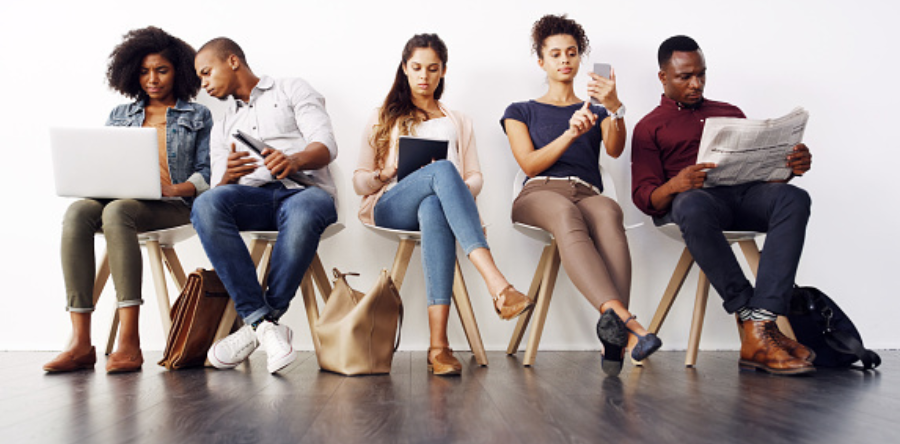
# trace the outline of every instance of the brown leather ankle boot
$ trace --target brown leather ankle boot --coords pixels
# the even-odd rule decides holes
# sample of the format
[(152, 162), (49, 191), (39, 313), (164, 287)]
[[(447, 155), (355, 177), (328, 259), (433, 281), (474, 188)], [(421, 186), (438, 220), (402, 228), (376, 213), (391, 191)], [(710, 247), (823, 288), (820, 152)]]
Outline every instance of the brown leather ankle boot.
[(810, 362), (793, 356), (782, 344), (780, 338), (781, 334), (774, 321), (745, 321), (742, 323), (743, 337), (739, 364), (742, 369), (754, 369), (780, 375), (794, 375), (814, 372), (815, 368)]
[[(814, 362), (816, 355), (814, 351), (808, 347), (784, 335), (777, 327), (777, 323), (776, 322), (777, 339), (783, 348), (789, 352), (793, 356), (811, 363)], [(738, 327), (743, 336), (743, 322), (736, 316)]]

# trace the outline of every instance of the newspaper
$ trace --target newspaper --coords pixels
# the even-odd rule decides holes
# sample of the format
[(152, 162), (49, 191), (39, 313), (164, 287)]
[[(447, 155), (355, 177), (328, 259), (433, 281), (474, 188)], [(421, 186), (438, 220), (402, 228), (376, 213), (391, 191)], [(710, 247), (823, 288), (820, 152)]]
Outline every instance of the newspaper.
[(790, 178), (791, 169), (787, 165), (787, 157), (794, 146), (801, 142), (808, 121), (809, 113), (800, 106), (784, 116), (776, 119), (756, 120), (723, 117), (707, 118), (703, 131), (698, 154), (698, 163), (709, 162), (717, 164), (717, 168), (709, 169), (703, 187), (727, 186), (756, 181), (768, 181), (785, 180)]

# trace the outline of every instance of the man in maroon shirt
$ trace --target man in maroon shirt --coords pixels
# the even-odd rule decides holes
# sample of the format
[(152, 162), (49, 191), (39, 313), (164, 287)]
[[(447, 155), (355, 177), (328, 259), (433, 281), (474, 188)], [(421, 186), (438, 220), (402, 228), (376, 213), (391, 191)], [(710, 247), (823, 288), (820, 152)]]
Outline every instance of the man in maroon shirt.
[[(724, 301), (726, 312), (738, 314), (743, 334), (739, 366), (779, 374), (797, 374), (813, 372), (814, 353), (808, 348), (784, 336), (775, 325), (776, 316), (787, 314), (797, 267), (802, 251), (811, 202), (806, 191), (786, 183), (753, 182), (739, 185), (703, 188), (707, 169), (715, 168), (715, 163), (697, 163), (697, 154), (705, 120), (710, 117), (746, 117), (740, 109), (727, 103), (708, 100), (703, 97), (706, 69), (704, 56), (696, 42), (688, 36), (674, 36), (661, 44), (658, 55), (660, 70), (658, 76), (665, 90), (660, 105), (640, 121), (635, 128), (632, 145), (632, 197), (637, 207), (653, 217), (656, 224), (674, 223), (679, 226), (688, 249)], [(760, 261), (755, 289), (746, 278), (722, 233), (726, 230), (766, 231), (767, 237)], [(811, 168), (811, 156), (807, 147), (799, 143), (785, 161), (795, 175), (799, 177)]]

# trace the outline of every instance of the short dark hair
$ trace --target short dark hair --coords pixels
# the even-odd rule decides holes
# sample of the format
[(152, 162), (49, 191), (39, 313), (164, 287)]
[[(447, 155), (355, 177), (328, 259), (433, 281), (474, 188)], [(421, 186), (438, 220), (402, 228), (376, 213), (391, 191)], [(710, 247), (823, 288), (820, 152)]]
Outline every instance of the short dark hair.
[(532, 28), (532, 50), (541, 60), (543, 56), (542, 51), (545, 40), (549, 37), (556, 35), (570, 35), (575, 39), (579, 55), (583, 55), (589, 53), (590, 49), (589, 40), (582, 26), (573, 20), (568, 18), (565, 14), (559, 16), (548, 14), (535, 22)]
[(665, 40), (660, 46), (658, 52), (658, 62), (660, 69), (663, 69), (666, 64), (670, 61), (673, 53), (677, 51), (680, 52), (688, 52), (699, 51), (700, 48), (696, 41), (690, 37), (683, 35), (676, 35)]
[(220, 60), (226, 60), (229, 56), (233, 55), (237, 56), (244, 65), (248, 66), (245, 55), (241, 47), (236, 42), (229, 38), (225, 37), (219, 37), (211, 40), (204, 44), (198, 51), (198, 53), (207, 50), (213, 51)]
[(109, 86), (127, 97), (137, 100), (145, 100), (148, 94), (140, 86), (140, 73), (144, 57), (150, 54), (159, 54), (172, 64), (175, 72), (173, 91), (174, 98), (186, 101), (195, 97), (199, 90), (201, 83), (193, 68), (196, 53), (192, 47), (184, 41), (169, 34), (159, 28), (151, 26), (144, 28), (132, 30), (123, 36), (123, 41), (115, 47), (109, 57), (107, 76)]

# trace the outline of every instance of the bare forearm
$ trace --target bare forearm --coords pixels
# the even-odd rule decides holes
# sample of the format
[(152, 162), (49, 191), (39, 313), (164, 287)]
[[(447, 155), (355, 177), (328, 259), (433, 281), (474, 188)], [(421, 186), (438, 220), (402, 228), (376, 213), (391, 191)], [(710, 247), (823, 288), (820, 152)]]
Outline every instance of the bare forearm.
[(562, 155), (571, 145), (577, 137), (573, 135), (570, 131), (566, 131), (552, 142), (540, 149), (533, 150), (518, 159), (523, 171), (530, 177), (532, 177), (546, 170), (556, 163)]
[(651, 204), (655, 210), (665, 210), (669, 208), (677, 193), (673, 189), (671, 181), (669, 181), (654, 190), (651, 194)]
[(614, 158), (618, 158), (624, 150), (627, 137), (627, 130), (624, 119), (614, 119), (608, 117), (602, 122), (603, 136), (604, 142), (608, 155)]
[(330, 163), (330, 154), (327, 146), (319, 142), (310, 143), (305, 150), (291, 155), (291, 160), (298, 165), (298, 169), (303, 170), (312, 170), (322, 168), (326, 166)]

